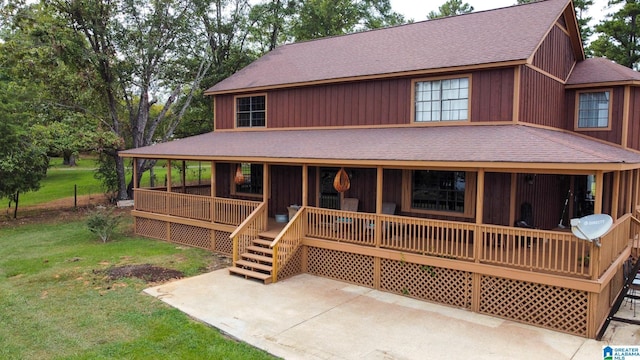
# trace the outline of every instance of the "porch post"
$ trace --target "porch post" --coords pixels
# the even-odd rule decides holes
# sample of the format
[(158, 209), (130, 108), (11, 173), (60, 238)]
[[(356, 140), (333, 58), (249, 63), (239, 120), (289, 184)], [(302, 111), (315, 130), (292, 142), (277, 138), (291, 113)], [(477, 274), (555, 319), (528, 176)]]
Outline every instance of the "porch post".
[(618, 209), (620, 198), (619, 194), (620, 192), (620, 171), (614, 171), (613, 186), (612, 202), (611, 209), (611, 216), (615, 221), (618, 217)]
[[(474, 250), (474, 261), (479, 264), (482, 250), (482, 231), (480, 226), (483, 222), (483, 207), (484, 193), (485, 171), (484, 169), (479, 169), (477, 174), (476, 203), (476, 226), (474, 230), (473, 248)], [(471, 311), (478, 312), (480, 308), (481, 296), (481, 274), (477, 272), (473, 272), (472, 277), (472, 283), (471, 288), (472, 288)]]
[(302, 206), (308, 206), (308, 166), (307, 164), (303, 164), (302, 169)]
[(167, 159), (167, 166), (166, 164), (167, 170), (167, 182), (166, 186), (167, 188), (167, 192), (171, 192), (171, 160), (169, 159)]
[(510, 195), (509, 210), (509, 222), (508, 226), (514, 226), (516, 219), (516, 205), (517, 183), (517, 173), (511, 173)]
[(595, 178), (596, 184), (596, 195), (594, 205), (594, 214), (601, 214), (602, 212), (603, 198), (603, 193), (604, 185), (603, 187), (604, 174), (602, 170), (596, 172)]
[(133, 160), (133, 182), (133, 189), (136, 190), (134, 189), (138, 188), (138, 176), (137, 178), (138, 170), (138, 159), (134, 157), (132, 160)]
[(376, 247), (380, 246), (382, 234), (382, 225), (380, 220), (380, 216), (382, 213), (383, 196), (382, 198), (383, 190), (383, 170), (382, 166), (377, 166), (376, 189), (376, 213), (375, 230), (374, 234)]
[(269, 203), (269, 199), (271, 196), (270, 181), (269, 166), (267, 163), (263, 163), (263, 201), (265, 204), (267, 211), (267, 215), (264, 219), (264, 223), (263, 225), (265, 229), (267, 228), (268, 224), (268, 215)]
[(211, 223), (215, 222), (215, 208), (216, 186), (216, 163), (215, 161), (211, 161), (211, 165), (210, 186), (210, 198), (211, 196), (210, 205)]

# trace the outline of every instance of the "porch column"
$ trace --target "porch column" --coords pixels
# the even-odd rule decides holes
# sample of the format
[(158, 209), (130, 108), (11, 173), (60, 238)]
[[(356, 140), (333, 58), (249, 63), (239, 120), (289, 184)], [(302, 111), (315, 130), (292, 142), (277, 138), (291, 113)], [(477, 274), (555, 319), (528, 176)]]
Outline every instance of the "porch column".
[(596, 195), (594, 205), (594, 214), (602, 214), (603, 194), (604, 185), (603, 187), (604, 174), (603, 171), (597, 171), (595, 176), (596, 188)]
[(509, 226), (514, 226), (516, 219), (516, 211), (517, 177), (517, 173), (511, 173), (510, 195), (509, 208)]
[(375, 237), (375, 243), (376, 247), (380, 246), (382, 235), (382, 225), (379, 217), (382, 213), (383, 195), (383, 170), (382, 166), (377, 166), (376, 189), (376, 214), (375, 229), (374, 233)]
[(620, 194), (620, 171), (614, 171), (613, 186), (612, 202), (611, 209), (611, 217), (615, 220), (617, 220), (618, 216), (618, 210)]
[(308, 166), (307, 164), (303, 164), (302, 169), (302, 206), (308, 206)]
[(166, 167), (167, 169), (167, 182), (166, 186), (167, 188), (167, 192), (171, 192), (171, 160), (169, 159), (168, 158)]
[[(478, 264), (480, 261), (480, 256), (482, 249), (482, 233), (480, 225), (483, 223), (483, 207), (484, 193), (485, 173), (485, 169), (479, 169), (477, 175), (476, 207), (475, 211), (476, 215), (476, 225), (474, 232), (473, 246), (474, 252), (474, 261)], [(472, 275), (472, 288), (471, 311), (478, 312), (480, 308), (481, 294), (481, 274), (475, 271)]]
[(630, 213), (633, 214), (633, 195), (634, 197), (633, 188), (633, 175), (634, 171), (632, 170), (628, 170), (624, 172), (626, 173), (625, 174), (627, 189), (627, 193), (625, 197), (626, 201), (626, 213)]
[(210, 186), (210, 195), (211, 199), (210, 202), (210, 206), (211, 222), (215, 222), (215, 200), (214, 200), (216, 196), (216, 165), (215, 161), (211, 161), (211, 165)]
[(133, 160), (133, 189), (134, 189), (138, 188), (138, 176), (137, 178), (138, 170), (138, 159), (134, 157), (132, 160)]
[(269, 203), (269, 199), (271, 196), (269, 166), (267, 163), (263, 163), (263, 202), (265, 202), (265, 204), (267, 211), (267, 215), (264, 219), (264, 228), (266, 229), (268, 225), (268, 215)]

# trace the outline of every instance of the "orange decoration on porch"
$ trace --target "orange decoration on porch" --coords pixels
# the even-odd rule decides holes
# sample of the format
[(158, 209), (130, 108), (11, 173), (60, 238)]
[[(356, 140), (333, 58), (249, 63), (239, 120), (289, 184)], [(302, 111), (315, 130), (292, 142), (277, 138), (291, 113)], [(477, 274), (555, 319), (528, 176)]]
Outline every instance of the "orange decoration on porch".
[(242, 174), (241, 164), (238, 164), (236, 172), (234, 179), (234, 181), (236, 185), (240, 185), (244, 183), (245, 181), (243, 173)]
[(341, 168), (337, 173), (333, 184), (334, 188), (339, 192), (344, 192), (350, 189), (350, 180), (348, 175), (344, 169), (345, 168)]

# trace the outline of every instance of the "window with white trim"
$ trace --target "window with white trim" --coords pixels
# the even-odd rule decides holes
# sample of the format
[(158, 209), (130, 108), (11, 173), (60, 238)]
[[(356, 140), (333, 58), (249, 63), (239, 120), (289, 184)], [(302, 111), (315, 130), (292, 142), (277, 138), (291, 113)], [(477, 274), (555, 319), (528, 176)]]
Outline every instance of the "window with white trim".
[(264, 127), (266, 124), (266, 95), (261, 95), (259, 96), (237, 97), (236, 100), (236, 121), (237, 127)]
[(599, 92), (586, 92), (578, 93), (578, 115), (577, 128), (605, 128), (609, 127), (610, 99), (610, 91), (603, 91)]
[(469, 77), (463, 77), (461, 78), (443, 79), (428, 81), (421, 81), (415, 82), (415, 122), (452, 121), (468, 120), (469, 96)]

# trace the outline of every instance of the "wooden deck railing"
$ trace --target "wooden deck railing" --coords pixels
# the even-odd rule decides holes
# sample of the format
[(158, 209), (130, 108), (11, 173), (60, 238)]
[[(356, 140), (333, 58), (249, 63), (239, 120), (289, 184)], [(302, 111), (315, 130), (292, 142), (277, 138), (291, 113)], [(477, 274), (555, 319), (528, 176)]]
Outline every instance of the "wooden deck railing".
[(241, 223), (263, 203), (258, 201), (253, 201), (216, 197), (214, 200), (214, 222), (223, 224), (238, 225)]
[(277, 282), (278, 270), (287, 264), (287, 263), (301, 245), (305, 232), (306, 207), (301, 207), (289, 222), (272, 242), (269, 246), (274, 250), (273, 257), (273, 282)]
[[(213, 198), (206, 196), (162, 191), (147, 189), (134, 189), (134, 204), (135, 210), (181, 217), (205, 221), (212, 221), (217, 223), (237, 226), (245, 220), (262, 202), (217, 197)], [(213, 216), (211, 213), (213, 207)]]
[(481, 242), (479, 258), (479, 262), (537, 271), (576, 275), (585, 277), (590, 276), (589, 257), (592, 252), (593, 245), (575, 237), (569, 230), (563, 231), (551, 231), (488, 225), (475, 225)]
[(253, 239), (257, 238), (259, 233), (266, 230), (267, 222), (267, 210), (266, 203), (261, 203), (235, 230), (230, 236), (233, 242), (233, 264), (235, 265), (239, 258), (240, 254), (244, 253), (246, 248), (251, 245)]
[[(389, 215), (381, 215), (314, 208), (307, 208), (305, 212), (307, 227), (304, 236), (394, 250), (402, 252), (478, 262), (533, 271), (575, 276), (585, 278), (598, 278), (629, 244), (632, 217), (628, 215), (618, 220), (601, 241), (603, 245), (600, 249), (594, 244), (577, 238), (567, 229), (560, 231), (543, 230), (426, 219)], [(635, 234), (640, 234), (640, 223), (632, 222), (637, 228)], [(375, 236), (375, 228), (381, 228), (380, 237)]]

